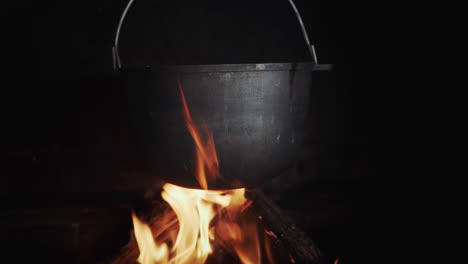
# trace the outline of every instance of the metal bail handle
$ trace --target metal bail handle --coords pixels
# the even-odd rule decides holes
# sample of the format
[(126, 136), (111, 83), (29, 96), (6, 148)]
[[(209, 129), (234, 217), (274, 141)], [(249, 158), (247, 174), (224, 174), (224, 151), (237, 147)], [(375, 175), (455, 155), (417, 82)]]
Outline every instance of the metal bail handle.
[[(129, 0), (129, 1), (124, 10), (120, 18), (117, 29), (115, 37), (114, 46), (112, 47), (113, 63), (114, 70), (122, 69), (121, 59), (120, 61), (119, 51), (118, 47), (121, 28), (124, 21), (127, 13), (132, 4), (133, 4), (134, 0)], [(295, 13), (302, 30), (304, 38), (306, 42), (307, 46), (315, 64), (318, 64), (318, 61), (314, 45), (310, 43), (310, 41), (305, 27), (300, 14), (296, 6), (292, 0), (288, 0), (291, 6)]]

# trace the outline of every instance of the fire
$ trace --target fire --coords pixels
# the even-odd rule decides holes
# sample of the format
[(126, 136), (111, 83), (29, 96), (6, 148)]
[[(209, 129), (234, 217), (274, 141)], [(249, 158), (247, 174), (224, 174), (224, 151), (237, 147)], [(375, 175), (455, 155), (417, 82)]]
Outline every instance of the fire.
[[(204, 263), (213, 251), (212, 242), (220, 230), (225, 241), (232, 240), (234, 249), (238, 254), (241, 260), (245, 259), (244, 263), (257, 263), (249, 261), (256, 258), (247, 252), (253, 241), (247, 241), (248, 245), (243, 246), (243, 232), (240, 225), (235, 222), (241, 210), (247, 201), (244, 196), (245, 189), (237, 189), (226, 191), (217, 191), (185, 188), (166, 183), (163, 187), (162, 197), (170, 206), (178, 219), (178, 228), (158, 220), (151, 226), (163, 228), (167, 226), (167, 230), (159, 230), (158, 234), (165, 234), (165, 240), (159, 241), (149, 226), (133, 215), (135, 237), (140, 251), (140, 255), (137, 261), (142, 264), (167, 263), (191, 263), (200, 264)], [(223, 214), (215, 225), (211, 225), (215, 216)], [(163, 220), (171, 220), (163, 218)]]
[(200, 127), (194, 124), (185, 97), (180, 81), (178, 81), (178, 86), (180, 91), (184, 113), (184, 118), (188, 129), (194, 141), (196, 149), (196, 177), (202, 189), (208, 189), (208, 180), (211, 180), (219, 176), (219, 164), (212, 133), (211, 133), (203, 122)]
[(151, 231), (148, 225), (142, 222), (138, 219), (134, 213), (132, 213), (132, 218), (134, 226), (135, 234), (138, 246), (140, 249), (140, 255), (137, 261), (140, 263), (167, 263), (168, 249), (166, 244), (161, 245), (157, 245), (154, 241)]
[(193, 138), (195, 145), (196, 162), (195, 175), (202, 189), (189, 189), (167, 183), (163, 186), (162, 198), (170, 206), (171, 210), (162, 215), (159, 219), (148, 224), (140, 220), (136, 215), (132, 214), (135, 238), (139, 251), (137, 262), (143, 264), (203, 264), (214, 251), (215, 247), (221, 247), (234, 253), (242, 263), (247, 264), (261, 263), (261, 250), (258, 233), (256, 217), (248, 209), (251, 203), (245, 196), (246, 189), (242, 188), (223, 191), (213, 190), (208, 190), (208, 182), (220, 176), (218, 158), (216, 152), (213, 136), (205, 124), (198, 125), (193, 122), (180, 81), (178, 84), (181, 96), (184, 116), (187, 128)]

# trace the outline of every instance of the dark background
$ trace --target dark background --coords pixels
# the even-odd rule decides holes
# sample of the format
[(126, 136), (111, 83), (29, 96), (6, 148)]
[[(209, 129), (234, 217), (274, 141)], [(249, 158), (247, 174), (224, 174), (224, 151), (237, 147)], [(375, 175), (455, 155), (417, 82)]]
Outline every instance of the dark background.
[[(316, 108), (318, 118), (304, 147), (303, 157), (287, 177), (277, 179), (264, 190), (316, 241), (330, 261), (338, 257), (345, 263), (447, 263), (463, 261), (466, 225), (466, 145), (467, 123), (466, 116), (467, 36), (463, 8), (451, 5), (430, 5), (421, 1), (402, 4), (382, 5), (358, 2), (318, 1), (297, 1), (320, 62), (334, 64), (333, 72), (318, 74), (313, 93), (321, 102)], [(1, 189), (2, 208), (1, 243), (6, 252), (23, 251), (18, 260), (33, 259), (55, 263), (93, 263), (115, 253), (128, 237), (128, 208), (142, 199), (144, 190), (152, 180), (151, 175), (140, 175), (126, 130), (125, 109), (121, 99), (121, 83), (112, 70), (111, 48), (118, 19), (127, 1), (86, 1), (22, 2), (7, 8), (3, 34), (3, 64), (6, 74), (2, 87), (2, 180)], [(309, 61), (309, 57), (296, 18), (286, 1), (145, 1), (135, 1), (122, 32), (121, 49), (123, 64), (131, 66), (143, 66), (161, 63), (186, 64)]]

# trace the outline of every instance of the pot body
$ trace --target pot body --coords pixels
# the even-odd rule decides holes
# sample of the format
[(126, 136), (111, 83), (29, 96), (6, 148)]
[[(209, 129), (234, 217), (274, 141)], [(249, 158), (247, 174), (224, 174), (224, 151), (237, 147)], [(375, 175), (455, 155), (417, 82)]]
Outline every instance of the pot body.
[(128, 94), (132, 135), (138, 150), (146, 164), (156, 175), (173, 184), (191, 188), (200, 188), (194, 174), (195, 168), (195, 145), (184, 121), (182, 102), (177, 82), (181, 83), (189, 109), (196, 124), (205, 124), (212, 133), (219, 161), (221, 177), (208, 183), (210, 189), (222, 189), (238, 187), (255, 187), (277, 175), (292, 165), (300, 149), (305, 133), (305, 124), (308, 112), (309, 94), (313, 86), (312, 71), (317, 70), (317, 65), (313, 63), (269, 63), (265, 64), (201, 65), (176, 66), (122, 71), (127, 81), (127, 90)]

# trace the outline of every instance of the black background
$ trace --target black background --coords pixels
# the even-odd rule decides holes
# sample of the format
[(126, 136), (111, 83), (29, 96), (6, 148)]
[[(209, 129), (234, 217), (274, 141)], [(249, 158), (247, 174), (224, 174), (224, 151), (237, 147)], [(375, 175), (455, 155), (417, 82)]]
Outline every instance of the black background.
[[(466, 109), (467, 36), (463, 8), (446, 3), (437, 5), (420, 2), (386, 5), (376, 3), (297, 0), (297, 4), (317, 51), (320, 63), (333, 63), (334, 70), (317, 77), (320, 85), (315, 93), (320, 99), (320, 127), (314, 128), (307, 146), (301, 177), (290, 181), (280, 180), (274, 185), (265, 187), (277, 201), (319, 245), (330, 260), (339, 257), (346, 263), (449, 263), (463, 260), (466, 200), (465, 189), (467, 132)], [(6, 72), (2, 87), (2, 182), (0, 186), (5, 216), (17, 211), (88, 206), (111, 197), (124, 202), (129, 193), (139, 193), (147, 186), (130, 172), (136, 165), (131, 157), (119, 82), (112, 70), (111, 50), (117, 22), (127, 1), (86, 1), (22, 2), (7, 8), (3, 34), (3, 67)], [(121, 50), (123, 63), (130, 66), (143, 66), (161, 63), (190, 64), (307, 61), (309, 57), (297, 21), (286, 1), (146, 1), (136, 1), (122, 30)], [(4, 225), (2, 243), (17, 251), (16, 241), (25, 240)], [(32, 234), (26, 250), (48, 248), (43, 239)]]

